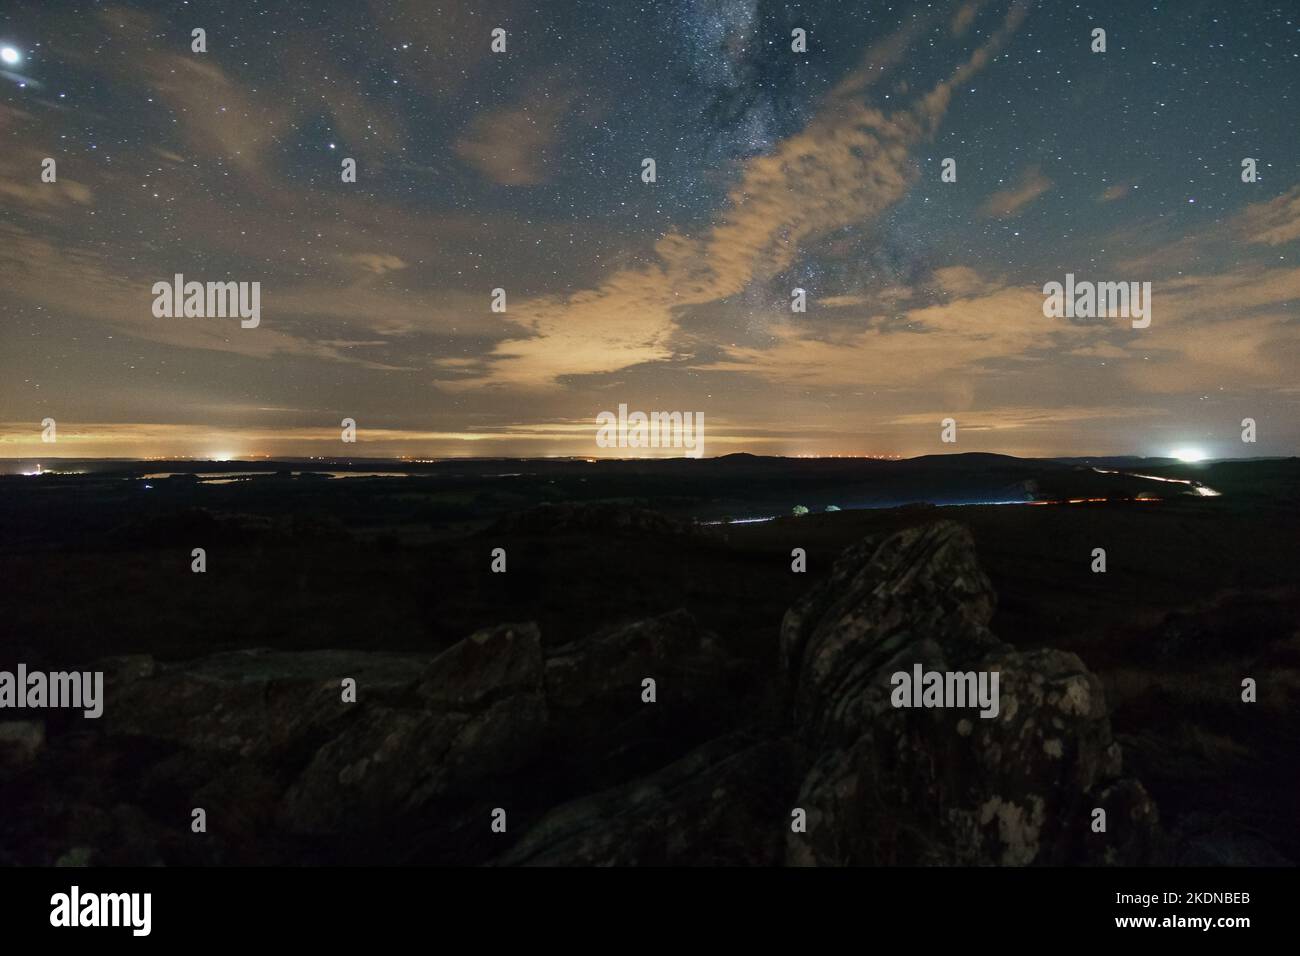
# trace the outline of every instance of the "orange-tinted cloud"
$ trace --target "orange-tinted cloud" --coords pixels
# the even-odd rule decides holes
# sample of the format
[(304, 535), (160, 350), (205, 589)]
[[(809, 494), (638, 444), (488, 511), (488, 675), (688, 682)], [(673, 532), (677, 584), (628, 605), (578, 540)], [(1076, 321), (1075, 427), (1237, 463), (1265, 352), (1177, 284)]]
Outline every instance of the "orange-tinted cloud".
[(982, 214), (991, 218), (1005, 219), (1015, 216), (1025, 207), (1051, 188), (1053, 184), (1036, 166), (1026, 170), (1015, 185), (1008, 189), (996, 192), (989, 197), (981, 208)]
[(1248, 242), (1272, 245), (1280, 245), (1300, 239), (1300, 184), (1272, 200), (1250, 206), (1232, 223)]

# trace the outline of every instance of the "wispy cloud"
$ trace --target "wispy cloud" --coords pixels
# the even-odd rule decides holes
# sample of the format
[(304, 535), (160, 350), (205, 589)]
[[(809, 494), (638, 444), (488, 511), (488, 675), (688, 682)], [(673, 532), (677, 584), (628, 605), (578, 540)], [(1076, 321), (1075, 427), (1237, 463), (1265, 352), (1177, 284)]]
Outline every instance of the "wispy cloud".
[(1248, 207), (1232, 224), (1248, 242), (1271, 245), (1280, 245), (1300, 239), (1300, 184), (1275, 199)]
[(460, 158), (492, 182), (507, 186), (529, 186), (544, 183), (551, 178), (552, 150), (559, 134), (559, 126), (568, 108), (571, 95), (532, 96), (527, 102), (483, 113), (475, 118), (456, 144), (455, 151)]
[(1007, 189), (993, 193), (981, 207), (981, 214), (991, 218), (1006, 219), (1017, 215), (1021, 210), (1050, 189), (1054, 183), (1035, 166), (1024, 171), (1015, 185)]

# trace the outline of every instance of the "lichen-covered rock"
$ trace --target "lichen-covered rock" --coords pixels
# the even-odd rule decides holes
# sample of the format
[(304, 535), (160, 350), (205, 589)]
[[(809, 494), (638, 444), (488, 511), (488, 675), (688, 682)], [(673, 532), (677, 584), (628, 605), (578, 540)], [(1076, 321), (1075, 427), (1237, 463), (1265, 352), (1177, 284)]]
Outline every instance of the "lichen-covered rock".
[[(995, 595), (978, 564), (969, 531), (948, 521), (868, 540), (846, 552), (826, 581), (786, 614), (781, 650), (792, 677), (796, 731), (813, 756), (797, 802), (808, 811), (808, 833), (787, 836), (787, 861), (796, 864), (1062, 864), (1076, 862), (1138, 862), (1150, 844), (1156, 809), (1136, 782), (1120, 780), (1120, 751), (1111, 734), (1101, 686), (1075, 655), (1053, 650), (1021, 652), (997, 640), (988, 629)], [(912, 674), (918, 663), (923, 671), (998, 674), (998, 714), (985, 718), (978, 707), (895, 707), (893, 674)], [(1092, 832), (1092, 810), (1107, 809), (1107, 832)]]

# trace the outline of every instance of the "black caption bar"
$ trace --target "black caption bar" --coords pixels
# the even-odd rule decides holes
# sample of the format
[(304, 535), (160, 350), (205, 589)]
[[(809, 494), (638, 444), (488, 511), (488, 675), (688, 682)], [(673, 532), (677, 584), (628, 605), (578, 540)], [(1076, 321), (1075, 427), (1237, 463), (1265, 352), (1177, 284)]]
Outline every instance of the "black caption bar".
[(479, 933), (516, 935), (537, 941), (553, 936), (561, 925), (585, 934), (597, 929), (679, 934), (694, 926), (763, 935), (836, 924), (874, 935), (924, 926), (927, 940), (1047, 930), (1069, 937), (1183, 939), (1195, 934), (1228, 943), (1243, 933), (1281, 931), (1293, 921), (1296, 869), (1029, 869), (651, 870), (535, 872), (399, 868), (215, 869), (17, 869), (0, 872), (0, 912), (7, 940), (77, 935), (81, 941), (118, 939), (120, 944), (242, 942), (267, 936), (303, 943), (375, 940), (377, 934)]

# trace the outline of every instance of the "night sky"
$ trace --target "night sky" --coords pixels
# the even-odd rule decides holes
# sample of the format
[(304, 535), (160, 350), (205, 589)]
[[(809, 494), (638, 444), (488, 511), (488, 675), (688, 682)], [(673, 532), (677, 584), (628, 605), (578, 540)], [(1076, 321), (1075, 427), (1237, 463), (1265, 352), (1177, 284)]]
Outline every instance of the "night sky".
[[(629, 455), (596, 447), (596, 415), (619, 407), (704, 413), (707, 454), (1165, 454), (1193, 447), (1213, 456), (1294, 455), (1300, 435), (1300, 5), (1292, 0), (845, 2), (631, 1), (84, 4), (43, 0), (5, 4), (0, 38), (0, 457)], [(1042, 286), (1069, 273), (1082, 280), (1152, 283), (1152, 325), (1044, 317)], [(152, 285), (179, 272), (188, 280), (260, 282), (260, 326), (242, 329), (237, 317), (154, 317)], [(958, 444), (940, 444), (942, 418), (958, 421)], [(343, 417), (358, 422), (358, 444), (339, 442)], [(44, 418), (57, 420), (57, 446), (40, 442)], [(1258, 444), (1241, 443), (1244, 417), (1258, 422)], [(807, 312), (791, 312), (791, 289), (807, 290)], [(356, 183), (340, 181), (344, 157), (357, 160)], [(57, 160), (57, 182), (41, 182), (43, 158)], [(956, 159), (957, 182), (940, 181), (943, 158)], [(207, 53), (191, 52), (193, 28), (206, 30)], [(491, 311), (492, 289), (506, 289), (506, 313)], [(793, 29), (807, 31), (807, 53), (791, 51)], [(1106, 53), (1091, 52), (1093, 28), (1106, 30)], [(1245, 157), (1257, 160), (1258, 181), (1241, 181)], [(641, 181), (643, 158), (655, 159), (657, 182)], [(495, 27), (506, 29), (506, 52), (490, 49)]]

